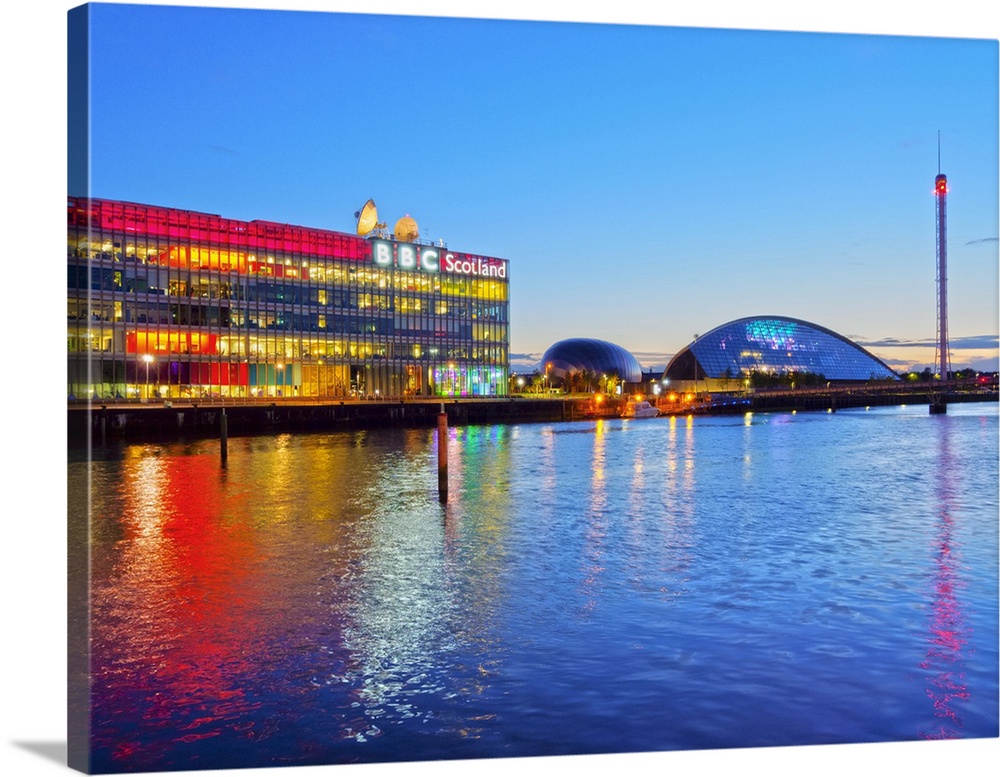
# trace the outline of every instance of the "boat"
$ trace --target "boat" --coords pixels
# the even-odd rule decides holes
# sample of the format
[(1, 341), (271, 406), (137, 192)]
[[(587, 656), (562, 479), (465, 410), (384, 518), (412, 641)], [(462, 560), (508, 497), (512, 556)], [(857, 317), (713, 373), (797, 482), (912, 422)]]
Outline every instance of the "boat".
[(621, 414), (623, 418), (641, 418), (656, 417), (659, 413), (659, 409), (645, 400), (637, 401), (629, 400), (626, 404)]

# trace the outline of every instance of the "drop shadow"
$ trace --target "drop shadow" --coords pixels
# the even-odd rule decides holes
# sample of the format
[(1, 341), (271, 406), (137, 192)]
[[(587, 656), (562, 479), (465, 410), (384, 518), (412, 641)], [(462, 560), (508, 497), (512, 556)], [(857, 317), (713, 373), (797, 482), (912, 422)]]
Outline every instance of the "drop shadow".
[(63, 766), (67, 766), (68, 748), (67, 742), (63, 741), (12, 741), (11, 744), (22, 749)]

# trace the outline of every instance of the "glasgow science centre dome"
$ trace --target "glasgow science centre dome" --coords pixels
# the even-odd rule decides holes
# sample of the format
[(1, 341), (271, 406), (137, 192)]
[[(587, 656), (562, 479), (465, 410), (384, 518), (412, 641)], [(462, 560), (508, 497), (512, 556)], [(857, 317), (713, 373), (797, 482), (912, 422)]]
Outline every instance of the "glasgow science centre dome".
[(749, 317), (726, 323), (699, 337), (670, 360), (663, 375), (667, 379), (688, 380), (700, 378), (734, 378), (755, 373), (809, 373), (822, 376), (828, 381), (858, 381), (899, 379), (897, 375), (883, 362), (843, 336), (815, 324), (790, 318), (772, 317)]
[(619, 345), (600, 340), (583, 338), (573, 338), (557, 342), (547, 349), (542, 358), (541, 370), (559, 378), (563, 378), (572, 373), (587, 371), (597, 374), (615, 375), (626, 382), (636, 383), (642, 381), (642, 368), (633, 355)]

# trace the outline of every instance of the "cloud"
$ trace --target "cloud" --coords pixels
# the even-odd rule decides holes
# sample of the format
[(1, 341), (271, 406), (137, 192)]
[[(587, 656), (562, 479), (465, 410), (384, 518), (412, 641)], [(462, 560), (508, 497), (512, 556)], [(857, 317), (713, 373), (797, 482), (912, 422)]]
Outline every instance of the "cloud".
[[(1000, 372), (1000, 356), (974, 358), (966, 360), (952, 359), (950, 368), (955, 371), (970, 369), (981, 372)], [(938, 365), (926, 362), (915, 362), (909, 363), (898, 360), (885, 362), (898, 373), (921, 372), (926, 368), (932, 371), (937, 371)]]
[(1000, 238), (999, 240), (998, 237), (990, 237), (969, 241), (964, 244), (967, 246), (989, 243), (996, 243), (1000, 242)]
[(519, 373), (525, 373), (532, 372), (538, 367), (543, 355), (542, 353), (511, 353), (509, 356), (509, 365), (512, 372)]
[[(882, 361), (898, 372), (921, 372), (924, 368), (937, 369), (936, 365), (923, 360), (930, 358), (929, 354), (937, 343), (932, 339), (909, 340), (889, 337), (874, 341), (853, 340), (858, 344), (875, 352)], [(996, 372), (1000, 363), (1000, 337), (991, 334), (960, 337), (950, 339), (951, 364), (953, 371), (969, 368), (985, 372)], [(923, 354), (914, 354), (912, 361), (884, 352), (892, 349), (923, 349)]]
[(928, 142), (926, 138), (909, 138), (903, 140), (898, 143), (898, 148), (905, 150), (925, 146)]
[[(972, 350), (995, 349), (1000, 348), (1000, 338), (996, 335), (976, 335), (949, 339), (950, 350)], [(867, 348), (923, 348), (934, 347), (938, 342), (934, 339), (907, 340), (889, 337), (875, 341), (855, 340), (861, 346)]]
[(225, 146), (215, 145), (208, 145), (208, 149), (214, 153), (219, 154), (236, 156), (240, 156), (239, 152), (233, 149), (229, 148)]
[(662, 372), (673, 356), (673, 353), (632, 351), (632, 354), (640, 364), (644, 371)]
[(985, 372), (1000, 372), (1000, 358), (993, 356), (995, 357), (974, 359), (969, 362), (968, 366), (978, 371)]
[(910, 340), (888, 337), (873, 341), (864, 339), (857, 336), (848, 335), (848, 339), (865, 348), (889, 348), (916, 347), (920, 348), (933, 347), (937, 342), (932, 339)]
[(949, 341), (950, 348), (953, 350), (968, 350), (997, 349), (1000, 345), (1000, 338), (996, 335), (979, 335), (973, 336), (954, 338)]

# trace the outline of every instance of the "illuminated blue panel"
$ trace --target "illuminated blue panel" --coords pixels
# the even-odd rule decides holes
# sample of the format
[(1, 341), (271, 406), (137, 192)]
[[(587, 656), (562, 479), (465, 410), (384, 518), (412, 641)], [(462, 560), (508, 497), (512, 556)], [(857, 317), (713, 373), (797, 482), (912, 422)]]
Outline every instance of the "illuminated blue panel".
[(899, 378), (888, 366), (859, 346), (840, 335), (816, 325), (793, 319), (774, 317), (755, 317), (741, 319), (722, 325), (703, 336), (674, 356), (664, 373), (664, 377), (683, 380), (697, 377), (716, 378), (744, 376), (754, 372), (781, 373), (801, 372), (824, 376), (828, 380), (868, 381)]

